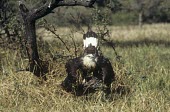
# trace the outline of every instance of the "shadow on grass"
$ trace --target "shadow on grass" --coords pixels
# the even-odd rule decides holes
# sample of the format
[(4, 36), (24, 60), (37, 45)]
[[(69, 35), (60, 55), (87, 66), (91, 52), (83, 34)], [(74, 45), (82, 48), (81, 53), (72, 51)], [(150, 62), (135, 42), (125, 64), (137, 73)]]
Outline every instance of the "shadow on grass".
[(101, 92), (105, 93), (106, 97), (107, 95), (116, 94), (122, 96), (129, 94), (131, 91), (129, 87), (128, 86), (120, 85), (116, 86), (118, 87), (107, 89), (104, 87), (94, 88), (92, 87), (86, 88), (82, 85), (78, 85), (74, 90), (70, 91), (69, 91), (62, 87), (63, 89), (72, 94), (76, 96), (88, 96), (88, 95), (96, 93), (94, 92), (103, 91)]

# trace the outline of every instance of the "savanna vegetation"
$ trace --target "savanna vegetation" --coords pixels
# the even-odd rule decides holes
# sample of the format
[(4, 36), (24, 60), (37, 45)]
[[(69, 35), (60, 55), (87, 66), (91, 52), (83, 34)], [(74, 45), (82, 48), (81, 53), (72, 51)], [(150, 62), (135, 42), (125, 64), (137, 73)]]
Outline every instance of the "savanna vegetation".
[[(24, 36), (24, 30), (21, 17), (18, 11), (16, 0), (2, 0), (0, 9), (1, 13), (0, 18), (0, 78), (0, 111), (7, 112), (26, 111), (30, 112), (31, 111), (36, 112), (40, 111), (45, 112), (97, 112), (160, 112), (170, 112), (170, 106), (170, 48), (169, 15), (169, 0), (157, 0), (153, 2), (147, 2), (147, 0), (126, 0), (128, 1), (118, 0), (98, 1), (98, 4), (93, 5), (96, 8), (72, 7), (60, 7), (55, 9), (53, 13), (40, 19), (36, 23), (36, 32), (38, 51), (40, 59), (43, 65), (43, 69), (48, 70), (45, 75), (48, 80), (44, 80), (34, 75), (33, 73), (26, 70), (29, 65), (29, 59), (26, 51)], [(107, 95), (101, 90), (81, 96), (76, 96), (63, 90), (60, 85), (63, 80), (66, 76), (65, 67), (66, 60), (79, 56), (82, 52), (82, 39), (83, 33), (85, 33), (89, 24), (91, 25), (93, 30), (100, 35), (105, 34), (103, 38), (107, 40), (108, 42), (101, 39), (100, 42), (101, 49), (105, 57), (109, 58), (111, 62), (116, 75), (116, 81), (112, 82), (111, 94)], [(33, 0), (26, 0), (27, 7), (31, 8), (35, 6), (40, 6), (45, 2), (37, 2)], [(114, 50), (113, 45), (117, 53), (116, 55)], [(113, 46), (110, 45), (111, 42)]]

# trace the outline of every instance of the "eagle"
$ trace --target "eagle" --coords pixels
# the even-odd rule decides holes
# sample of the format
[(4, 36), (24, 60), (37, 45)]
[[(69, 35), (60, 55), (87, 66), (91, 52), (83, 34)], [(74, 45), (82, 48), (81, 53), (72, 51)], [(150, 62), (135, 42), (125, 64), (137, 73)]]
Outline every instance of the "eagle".
[[(111, 84), (115, 79), (115, 74), (112, 67), (111, 63), (108, 58), (104, 57), (101, 52), (99, 48), (99, 42), (98, 35), (94, 32), (92, 30), (88, 30), (83, 36), (83, 52), (81, 56), (68, 60), (65, 66), (67, 75), (63, 82), (61, 84), (66, 91), (72, 91), (80, 90), (84, 92), (82, 93), (86, 93), (87, 91), (87, 90), (91, 89), (95, 90), (102, 86), (102, 87), (105, 92), (110, 93), (111, 91)], [(81, 76), (81, 81), (80, 79)]]

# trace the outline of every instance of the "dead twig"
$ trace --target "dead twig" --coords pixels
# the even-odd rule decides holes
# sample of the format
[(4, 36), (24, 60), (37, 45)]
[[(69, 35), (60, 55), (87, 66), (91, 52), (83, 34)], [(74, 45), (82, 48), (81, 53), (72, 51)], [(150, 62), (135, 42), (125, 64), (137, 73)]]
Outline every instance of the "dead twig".
[[(67, 51), (69, 51), (70, 52), (70, 49), (68, 48), (67, 44), (62, 40), (62, 38), (56, 33), (56, 28), (54, 27), (54, 25), (49, 25), (52, 26), (52, 28), (49, 27), (49, 26), (47, 26), (48, 24), (47, 21), (44, 19), (44, 22), (46, 25), (44, 25), (45, 29), (48, 31), (49, 31), (54, 34), (57, 39), (59, 39), (64, 45), (66, 47)], [(53, 28), (53, 29), (52, 29)]]

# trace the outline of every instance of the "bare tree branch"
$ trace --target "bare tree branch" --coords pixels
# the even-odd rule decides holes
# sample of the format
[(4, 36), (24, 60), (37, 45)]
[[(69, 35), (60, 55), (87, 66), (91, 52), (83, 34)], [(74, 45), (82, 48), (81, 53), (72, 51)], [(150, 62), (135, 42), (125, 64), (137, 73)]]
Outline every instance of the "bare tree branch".
[[(19, 6), (20, 12), (22, 16), (25, 28), (25, 43), (29, 60), (29, 70), (30, 72), (34, 72), (35, 75), (40, 76), (44, 75), (46, 70), (42, 69), (43, 65), (41, 65), (41, 61), (39, 58), (39, 57), (36, 40), (36, 29), (35, 24), (37, 19), (41, 18), (49, 14), (50, 13), (52, 13), (53, 9), (54, 9), (61, 6), (79, 6), (92, 7), (96, 0), (49, 0), (41, 6), (40, 7), (36, 7), (31, 9), (28, 9), (22, 1), (19, 1)], [(64, 43), (60, 37), (53, 32), (53, 34), (55, 34), (57, 38), (61, 40)], [(66, 46), (67, 50), (69, 50), (68, 46), (67, 48)]]
[[(36, 20), (47, 15), (48, 14), (52, 12), (52, 10), (56, 8), (56, 7), (65, 6), (79, 6), (92, 7), (96, 0), (50, 0), (50, 2), (48, 1), (43, 5), (40, 7), (31, 9), (29, 12), (29, 14), (30, 12), (32, 16), (30, 17), (33, 17), (34, 20)], [(25, 13), (28, 13), (28, 10), (23, 2), (19, 1), (19, 6), (21, 11)]]
[[(57, 38), (63, 43), (67, 50), (68, 51), (70, 52), (70, 50), (68, 46), (67, 45), (63, 40), (56, 32), (56, 30), (54, 26), (52, 24), (53, 29), (52, 30), (49, 26), (45, 26), (45, 28), (46, 30), (51, 32), (51, 33), (55, 35), (56, 39)], [(47, 21), (44, 19), (45, 24), (47, 24)]]

